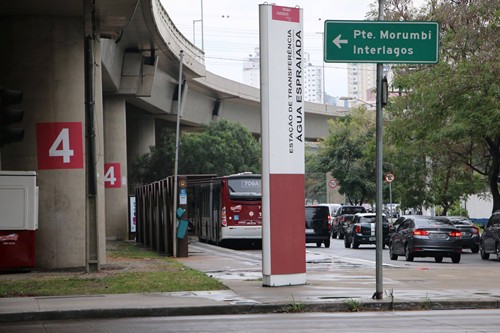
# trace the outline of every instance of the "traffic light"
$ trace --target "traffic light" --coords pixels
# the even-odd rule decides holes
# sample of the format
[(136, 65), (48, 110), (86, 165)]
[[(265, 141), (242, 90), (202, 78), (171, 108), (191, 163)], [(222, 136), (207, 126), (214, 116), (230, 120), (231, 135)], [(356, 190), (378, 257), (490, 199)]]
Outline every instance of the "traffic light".
[(21, 122), (23, 118), (23, 110), (21, 109), (21, 105), (23, 97), (23, 91), (6, 89), (0, 86), (0, 147), (6, 144), (23, 140), (24, 134), (24, 129), (20, 128), (10, 128), (9, 124)]

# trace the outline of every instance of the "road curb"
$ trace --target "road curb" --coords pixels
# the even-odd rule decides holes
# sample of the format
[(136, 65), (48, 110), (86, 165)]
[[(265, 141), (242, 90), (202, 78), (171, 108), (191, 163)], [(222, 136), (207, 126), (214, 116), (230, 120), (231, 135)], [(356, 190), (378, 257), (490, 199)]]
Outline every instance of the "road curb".
[(341, 302), (321, 303), (253, 304), (187, 307), (127, 308), (68, 310), (0, 313), (0, 323), (43, 321), (60, 320), (143, 317), (182, 316), (215, 315), (289, 313), (312, 312), (352, 312), (397, 311), (436, 310), (481, 309), (500, 309), (500, 300), (471, 300), (409, 301), (398, 301), (384, 300), (378, 301), (353, 299), (349, 299)]

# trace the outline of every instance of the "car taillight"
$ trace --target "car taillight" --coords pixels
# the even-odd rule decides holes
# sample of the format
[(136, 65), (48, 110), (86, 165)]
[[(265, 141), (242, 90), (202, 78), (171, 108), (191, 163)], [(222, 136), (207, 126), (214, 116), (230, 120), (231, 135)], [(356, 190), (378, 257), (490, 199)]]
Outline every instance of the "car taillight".
[(463, 234), (459, 231), (451, 231), (449, 234), (449, 236), (454, 237), (461, 237), (462, 235)]
[(361, 233), (361, 226), (360, 225), (356, 225), (355, 228), (355, 232), (357, 233)]
[(471, 229), (472, 234), (479, 234), (479, 228), (475, 227), (472, 227), (472, 231)]
[(421, 229), (417, 229), (413, 231), (413, 235), (420, 236), (428, 236), (429, 234), (430, 233), (426, 230)]
[(226, 211), (226, 207), (224, 207), (222, 208), (221, 217), (221, 224), (223, 227), (227, 227), (227, 220)]

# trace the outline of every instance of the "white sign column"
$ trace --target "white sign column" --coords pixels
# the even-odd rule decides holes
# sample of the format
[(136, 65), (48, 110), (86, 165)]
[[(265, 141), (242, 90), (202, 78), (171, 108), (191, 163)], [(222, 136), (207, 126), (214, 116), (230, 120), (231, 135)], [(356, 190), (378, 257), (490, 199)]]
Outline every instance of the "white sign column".
[(304, 133), (303, 70), (303, 22), (302, 9), (267, 4), (259, 5), (260, 23), (260, 66), (262, 122), (262, 186), (263, 254), (263, 286), (301, 285), (306, 283), (305, 244), (305, 224)]

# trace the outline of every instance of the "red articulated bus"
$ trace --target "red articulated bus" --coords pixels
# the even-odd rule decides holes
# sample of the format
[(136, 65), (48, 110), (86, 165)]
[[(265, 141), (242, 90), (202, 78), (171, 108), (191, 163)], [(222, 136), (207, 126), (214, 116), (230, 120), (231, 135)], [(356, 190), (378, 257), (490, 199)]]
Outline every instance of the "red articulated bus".
[(188, 185), (191, 195), (191, 205), (188, 209), (190, 220), (200, 241), (205, 241), (219, 245), (229, 240), (262, 240), (261, 185), (261, 175), (247, 172), (243, 173), (201, 180), (190, 181)]

